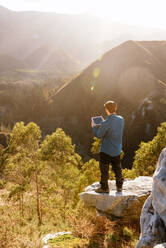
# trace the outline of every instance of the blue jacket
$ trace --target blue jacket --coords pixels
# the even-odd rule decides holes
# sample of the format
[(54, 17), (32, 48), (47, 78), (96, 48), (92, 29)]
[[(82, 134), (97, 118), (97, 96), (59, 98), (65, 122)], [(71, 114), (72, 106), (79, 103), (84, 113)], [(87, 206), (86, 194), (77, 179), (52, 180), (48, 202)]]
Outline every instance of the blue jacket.
[(122, 150), (122, 138), (124, 125), (124, 121), (123, 117), (119, 116), (116, 114), (111, 114), (113, 115), (109, 115), (106, 120), (103, 121), (99, 127), (95, 126), (93, 128), (94, 135), (98, 138), (102, 139), (101, 140), (101, 143), (100, 152), (103, 152), (111, 156), (119, 156)]

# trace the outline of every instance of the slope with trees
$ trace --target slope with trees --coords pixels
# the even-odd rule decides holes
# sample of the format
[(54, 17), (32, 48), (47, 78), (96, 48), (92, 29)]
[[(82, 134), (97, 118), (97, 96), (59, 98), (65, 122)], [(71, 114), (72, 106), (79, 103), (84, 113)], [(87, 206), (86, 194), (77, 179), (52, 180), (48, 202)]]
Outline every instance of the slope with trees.
[[(7, 148), (0, 147), (0, 167), (1, 171), (0, 190), (0, 219), (1, 229), (0, 236), (1, 246), (5, 248), (12, 247), (18, 248), (22, 247), (31, 248), (29, 247), (42, 248), (41, 238), (49, 232), (65, 231), (71, 231), (73, 234), (62, 238), (58, 238), (52, 241), (51, 246), (56, 248), (69, 246), (74, 248), (76, 245), (80, 247), (104, 247), (117, 246), (121, 248), (128, 247), (134, 248), (139, 236), (139, 224), (130, 220), (116, 219), (109, 220), (105, 217), (101, 216), (96, 217), (96, 213), (93, 209), (85, 208), (80, 200), (79, 193), (87, 186), (93, 182), (99, 181), (100, 176), (98, 162), (92, 159), (84, 164), (81, 157), (75, 152), (75, 148), (70, 137), (66, 135), (62, 129), (58, 129), (41, 141), (41, 131), (39, 126), (31, 122), (26, 125), (22, 122), (17, 122), (10, 134), (11, 137)], [(158, 129), (157, 135), (150, 142), (141, 144), (139, 149), (136, 153), (134, 164), (134, 169), (131, 171), (125, 169), (123, 172), (125, 178), (131, 178), (141, 175), (151, 175), (155, 168), (158, 155), (166, 145), (166, 123), (163, 123)], [(98, 144), (94, 143), (95, 151), (97, 148)], [(110, 174), (112, 179), (112, 172)]]

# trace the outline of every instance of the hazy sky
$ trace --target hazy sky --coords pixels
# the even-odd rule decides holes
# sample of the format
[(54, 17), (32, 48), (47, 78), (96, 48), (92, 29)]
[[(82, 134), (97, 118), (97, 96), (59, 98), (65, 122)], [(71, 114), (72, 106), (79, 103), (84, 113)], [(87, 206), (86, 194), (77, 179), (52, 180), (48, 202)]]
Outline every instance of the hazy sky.
[(111, 21), (116, 21), (121, 23), (134, 24), (148, 26), (164, 28), (166, 29), (166, 0), (0, 0), (0, 5), (8, 8), (14, 10), (27, 10), (50, 11), (60, 13), (80, 13), (85, 12), (102, 17), (109, 19)]

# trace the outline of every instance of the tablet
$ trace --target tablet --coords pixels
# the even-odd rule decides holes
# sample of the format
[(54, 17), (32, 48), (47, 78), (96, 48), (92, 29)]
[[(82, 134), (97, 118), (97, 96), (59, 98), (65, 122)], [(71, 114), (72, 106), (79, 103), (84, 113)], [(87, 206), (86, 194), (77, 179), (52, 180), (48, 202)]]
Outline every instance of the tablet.
[(104, 122), (104, 118), (101, 116), (95, 116), (97, 117), (93, 117), (91, 118), (93, 123), (95, 124), (93, 125), (100, 125), (103, 120)]

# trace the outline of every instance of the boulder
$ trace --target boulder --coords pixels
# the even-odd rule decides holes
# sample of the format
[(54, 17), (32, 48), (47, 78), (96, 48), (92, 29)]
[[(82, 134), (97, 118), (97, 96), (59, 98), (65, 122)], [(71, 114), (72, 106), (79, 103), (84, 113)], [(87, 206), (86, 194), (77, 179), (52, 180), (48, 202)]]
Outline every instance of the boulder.
[(107, 216), (125, 217), (129, 216), (130, 220), (132, 218), (139, 218), (141, 212), (142, 206), (145, 200), (149, 195), (151, 193), (152, 185), (152, 177), (147, 177), (141, 176), (133, 180), (125, 180), (123, 185), (123, 189), (122, 193), (117, 193), (116, 190), (115, 180), (111, 181), (109, 181), (109, 186), (110, 190), (109, 194), (103, 193), (97, 193), (96, 194), (95, 189), (99, 187), (100, 185), (98, 182), (94, 183), (90, 186), (88, 186), (85, 190), (80, 196), (86, 206), (88, 206), (95, 207), (97, 211), (101, 214), (105, 214)]
[[(162, 243), (166, 242), (166, 147), (161, 153), (159, 157), (156, 170), (153, 177), (152, 191), (150, 195), (147, 200), (146, 200), (142, 210), (140, 220), (141, 232), (138, 244), (137, 243), (137, 248), (148, 247), (153, 247), (158, 244), (162, 244)], [(159, 247), (165, 247), (160, 245)]]
[(166, 243), (162, 243), (164, 244), (160, 244), (153, 247), (155, 248), (166, 248)]

